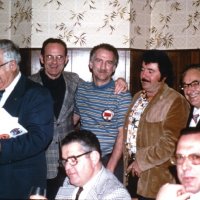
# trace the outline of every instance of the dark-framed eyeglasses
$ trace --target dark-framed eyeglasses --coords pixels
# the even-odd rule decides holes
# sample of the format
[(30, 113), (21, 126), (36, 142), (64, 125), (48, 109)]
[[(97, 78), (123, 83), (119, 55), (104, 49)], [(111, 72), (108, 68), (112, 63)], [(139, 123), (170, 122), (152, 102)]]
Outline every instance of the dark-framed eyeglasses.
[(185, 90), (189, 88), (189, 87), (194, 88), (198, 87), (200, 85), (200, 81), (196, 80), (192, 81), (192, 82), (187, 84), (185, 83), (182, 84), (181, 89), (181, 90)]
[(200, 165), (200, 154), (196, 154), (194, 153), (192, 154), (186, 155), (180, 154), (176, 154), (175, 157), (175, 163), (176, 165), (180, 165), (184, 163), (187, 158), (193, 165)]
[(60, 158), (59, 163), (65, 167), (68, 162), (71, 166), (74, 166), (78, 164), (78, 158), (87, 154), (91, 153), (93, 151), (89, 151), (87, 152), (86, 152), (76, 156), (71, 156), (66, 159), (61, 159)]
[(6, 62), (0, 65), (0, 67), (1, 67), (11, 62), (12, 62), (12, 60), (7, 62)]

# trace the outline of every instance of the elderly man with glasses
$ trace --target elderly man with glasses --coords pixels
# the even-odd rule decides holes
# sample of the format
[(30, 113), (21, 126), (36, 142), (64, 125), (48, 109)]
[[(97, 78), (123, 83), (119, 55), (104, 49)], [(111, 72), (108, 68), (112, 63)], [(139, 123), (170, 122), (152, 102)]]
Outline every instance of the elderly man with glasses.
[(188, 200), (186, 199), (195, 200), (200, 200), (200, 129), (198, 128), (187, 128), (182, 131), (180, 139), (179, 139), (176, 151), (175, 157), (175, 161), (177, 169), (178, 176), (180, 183), (181, 184), (166, 184), (162, 187), (161, 188), (157, 196), (156, 200)]
[(187, 124), (187, 127), (196, 127), (200, 128), (200, 121), (199, 123), (200, 115), (200, 64), (192, 64), (186, 68), (182, 76), (182, 84), (181, 88), (183, 91), (186, 98), (192, 106), (191, 109)]
[[(21, 73), (19, 64), (21, 60), (21, 56), (19, 51), (19, 47), (10, 40), (6, 39), (1, 39), (0, 42), (0, 114), (1, 118), (0, 123), (0, 133), (4, 135), (4, 137), (0, 137), (0, 199), (28, 199), (29, 194), (32, 186), (36, 186), (46, 188), (46, 177), (47, 169), (45, 153), (45, 149), (47, 148), (53, 137), (53, 102), (49, 91), (41, 85), (30, 80)], [(5, 118), (9, 122), (2, 122)], [(12, 128), (8, 130), (4, 130), (7, 128)], [(1, 114), (5, 112), (5, 116)], [(20, 134), (25, 132), (25, 134)]]
[(113, 174), (104, 167), (101, 162), (101, 151), (99, 142), (96, 136), (92, 132), (85, 130), (71, 132), (65, 137), (62, 142), (62, 158), (59, 162), (64, 166), (67, 177), (64, 182), (62, 188), (61, 186), (57, 194), (56, 199), (61, 199), (84, 200), (82, 199), (89, 200), (114, 200), (118, 199), (123, 200), (131, 200), (130, 196), (127, 191), (124, 187)]

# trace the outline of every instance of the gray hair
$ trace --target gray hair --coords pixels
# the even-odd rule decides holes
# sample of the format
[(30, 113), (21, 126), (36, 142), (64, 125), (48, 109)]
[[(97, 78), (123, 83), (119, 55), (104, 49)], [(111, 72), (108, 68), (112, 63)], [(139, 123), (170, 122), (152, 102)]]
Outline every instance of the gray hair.
[(0, 50), (4, 51), (3, 52), (3, 57), (5, 62), (11, 61), (13, 60), (17, 61), (16, 62), (18, 66), (21, 60), (21, 56), (19, 51), (19, 47), (10, 40), (6, 39), (1, 39), (0, 42)]

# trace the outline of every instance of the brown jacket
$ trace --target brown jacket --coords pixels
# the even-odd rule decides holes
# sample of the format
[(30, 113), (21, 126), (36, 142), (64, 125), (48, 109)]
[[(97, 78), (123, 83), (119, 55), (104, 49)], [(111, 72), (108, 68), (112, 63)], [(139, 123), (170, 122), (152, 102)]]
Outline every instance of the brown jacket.
[[(141, 116), (138, 129), (137, 138), (137, 147), (136, 160), (142, 172), (139, 179), (137, 189), (137, 193), (142, 196), (150, 198), (155, 198), (159, 189), (163, 184), (168, 182), (171, 183), (175, 182), (174, 178), (171, 174), (169, 170), (169, 166), (171, 165), (170, 160), (174, 153), (177, 140), (179, 136), (181, 128), (185, 128), (188, 117), (190, 107), (184, 96), (183, 96), (173, 89), (164, 84), (158, 92), (149, 103)], [(125, 145), (127, 134), (127, 130), (128, 122), (127, 118), (133, 105), (138, 98), (141, 92), (138, 92), (133, 98), (133, 100), (128, 110), (125, 122), (124, 131), (125, 135), (124, 140), (124, 159), (125, 169), (127, 169), (128, 163), (128, 154)], [(127, 179), (124, 175), (124, 183), (127, 184)]]

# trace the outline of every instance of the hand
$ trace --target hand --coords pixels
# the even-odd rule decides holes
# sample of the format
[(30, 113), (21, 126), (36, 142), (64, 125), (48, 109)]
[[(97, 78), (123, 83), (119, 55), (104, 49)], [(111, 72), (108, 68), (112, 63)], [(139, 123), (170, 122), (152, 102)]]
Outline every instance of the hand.
[(156, 200), (185, 200), (189, 199), (191, 194), (190, 193), (186, 193), (185, 189), (182, 185), (176, 184), (172, 184), (166, 183), (168, 184), (163, 185), (160, 189), (157, 195)]
[(126, 92), (128, 89), (128, 84), (126, 82), (124, 78), (118, 78), (115, 82), (115, 89), (114, 93), (116, 94), (120, 94), (122, 92)]
[(135, 177), (135, 175), (139, 177), (140, 177), (141, 172), (142, 172), (138, 165), (137, 161), (136, 160), (134, 161), (129, 165), (127, 169), (127, 173), (131, 172), (133, 177), (134, 175)]

